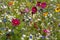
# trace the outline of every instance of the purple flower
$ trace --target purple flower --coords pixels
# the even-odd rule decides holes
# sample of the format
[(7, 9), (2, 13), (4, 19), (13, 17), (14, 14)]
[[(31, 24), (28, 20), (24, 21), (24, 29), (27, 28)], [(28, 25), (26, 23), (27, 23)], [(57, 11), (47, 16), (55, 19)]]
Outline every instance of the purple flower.
[(32, 39), (32, 36), (29, 37)]

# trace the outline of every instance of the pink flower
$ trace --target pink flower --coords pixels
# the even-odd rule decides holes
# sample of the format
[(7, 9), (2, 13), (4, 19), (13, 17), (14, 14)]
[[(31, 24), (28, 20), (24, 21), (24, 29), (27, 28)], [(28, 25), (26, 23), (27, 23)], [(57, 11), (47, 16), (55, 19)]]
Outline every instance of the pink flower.
[(49, 33), (50, 31), (46, 29), (44, 29), (43, 32), (45, 33)]
[(28, 13), (29, 11), (29, 9), (27, 8), (25, 8), (25, 12)]
[(37, 2), (36, 6), (40, 7), (41, 6), (41, 2)]
[(32, 7), (32, 13), (36, 13), (37, 12), (37, 8), (36, 7)]
[(41, 8), (45, 8), (47, 6), (46, 2), (42, 2), (44, 3), (41, 3)]
[(47, 30), (45, 29), (42, 31), (45, 33), (47, 33)]
[(19, 25), (20, 24), (20, 20), (18, 19), (12, 19), (12, 25), (15, 26)]
[(46, 33), (46, 37), (50, 36), (50, 34), (51, 34), (49, 29), (44, 29), (43, 32)]

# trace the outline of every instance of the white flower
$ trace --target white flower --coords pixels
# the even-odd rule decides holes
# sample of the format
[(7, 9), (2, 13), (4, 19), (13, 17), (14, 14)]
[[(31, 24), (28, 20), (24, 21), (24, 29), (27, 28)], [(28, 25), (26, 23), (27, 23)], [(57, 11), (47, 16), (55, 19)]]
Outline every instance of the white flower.
[(27, 22), (29, 19), (26, 19)]
[(19, 2), (15, 0), (16, 4), (17, 3)]
[(40, 39), (42, 36), (43, 35), (39, 35)]
[(2, 6), (0, 7), (2, 8), (6, 8), (8, 7), (4, 5)]
[(57, 19), (55, 17), (52, 18)]
[(24, 7), (20, 7), (20, 9), (24, 9)]
[(32, 40), (33, 36), (34, 35), (30, 34), (29, 39), (30, 40)]
[(23, 28), (21, 29), (25, 30), (27, 29)]
[(52, 17), (52, 14), (50, 14), (50, 17)]
[(1, 20), (0, 20), (1, 23), (3, 21)]
[(44, 23), (41, 23), (41, 26), (44, 26)]
[(21, 36), (21, 40), (24, 40), (23, 36), (22, 38)]
[(34, 14), (33, 17), (34, 19), (36, 16), (36, 14)]
[(50, 40), (48, 39), (50, 38), (46, 37), (47, 40)]
[(49, 22), (47, 25), (49, 25), (51, 23)]
[(30, 16), (29, 19), (32, 19)]
[(24, 35), (23, 33), (22, 37), (26, 37), (25, 33)]
[(11, 32), (11, 29), (7, 30), (10, 32)]
[(7, 16), (9, 21), (11, 21), (13, 17), (14, 18), (16, 17), (9, 15)]
[(33, 38), (30, 38), (34, 36), (31, 34), (30, 33), (29, 40), (33, 40)]
[(49, 0), (52, 1), (54, 0)]
[(38, 36), (37, 39), (40, 39)]
[(32, 40), (34, 39), (30, 39), (28, 40)]
[(47, 15), (51, 18), (52, 16), (51, 12), (50, 14)]

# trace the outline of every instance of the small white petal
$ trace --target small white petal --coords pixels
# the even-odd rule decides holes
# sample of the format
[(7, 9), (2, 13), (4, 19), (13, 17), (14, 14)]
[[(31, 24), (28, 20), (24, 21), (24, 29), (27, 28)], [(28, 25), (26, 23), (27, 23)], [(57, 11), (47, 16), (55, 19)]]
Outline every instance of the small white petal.
[(32, 40), (34, 39), (30, 39), (28, 40)]
[(1, 23), (3, 21), (1, 20), (0, 20)]
[(11, 29), (7, 30), (10, 32), (11, 32)]
[(23, 36), (22, 38), (21, 36), (21, 40), (24, 40)]
[(23, 33), (23, 37), (26, 37), (25, 33), (24, 35)]
[(49, 0), (52, 1), (54, 0)]

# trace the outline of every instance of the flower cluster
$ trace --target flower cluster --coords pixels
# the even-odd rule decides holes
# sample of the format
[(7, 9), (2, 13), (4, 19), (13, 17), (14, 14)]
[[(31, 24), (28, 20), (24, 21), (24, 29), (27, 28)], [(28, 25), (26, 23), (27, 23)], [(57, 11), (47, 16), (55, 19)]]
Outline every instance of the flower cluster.
[(45, 0), (47, 1), (43, 0), (39, 0), (41, 1), (35, 0), (2, 0), (4, 1), (1, 0), (0, 5), (0, 39), (3, 40), (46, 40), (44, 39), (49, 40), (60, 40), (60, 35), (59, 37), (60, 33), (60, 1), (58, 2), (54, 0)]

